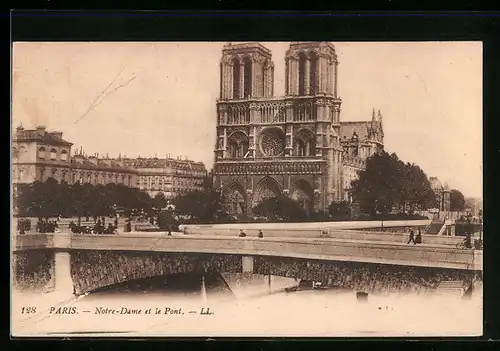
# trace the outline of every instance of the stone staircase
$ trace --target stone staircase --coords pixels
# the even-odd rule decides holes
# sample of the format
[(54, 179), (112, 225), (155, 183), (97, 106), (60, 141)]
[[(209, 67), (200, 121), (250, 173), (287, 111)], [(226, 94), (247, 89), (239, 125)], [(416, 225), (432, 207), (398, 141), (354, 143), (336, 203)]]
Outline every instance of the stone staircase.
[(433, 220), (432, 220), (425, 233), (425, 234), (434, 235), (438, 235), (445, 224), (445, 220), (435, 219)]
[(442, 281), (438, 286), (436, 290), (437, 294), (451, 294), (461, 296), (465, 293), (465, 290), (462, 281)]

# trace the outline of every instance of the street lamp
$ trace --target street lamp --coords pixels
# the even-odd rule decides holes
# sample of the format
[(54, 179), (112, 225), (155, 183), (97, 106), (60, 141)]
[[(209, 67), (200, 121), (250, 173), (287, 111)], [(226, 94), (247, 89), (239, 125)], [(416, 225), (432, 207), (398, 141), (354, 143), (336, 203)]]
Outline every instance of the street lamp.
[(479, 218), (479, 240), (482, 247), (482, 228), (483, 222), (482, 224), (483, 218), (483, 214), (482, 210), (479, 210), (479, 214), (478, 212)]
[(467, 222), (466, 241), (466, 246), (469, 248), (473, 247), (472, 246), (472, 242), (471, 237), (473, 233), (473, 227), (471, 222), (472, 220), (472, 214), (469, 212), (467, 215)]

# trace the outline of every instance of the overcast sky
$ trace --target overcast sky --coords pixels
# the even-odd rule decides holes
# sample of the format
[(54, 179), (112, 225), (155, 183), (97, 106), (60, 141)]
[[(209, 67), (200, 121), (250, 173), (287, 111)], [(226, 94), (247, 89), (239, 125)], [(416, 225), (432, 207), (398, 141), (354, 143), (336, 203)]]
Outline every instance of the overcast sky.
[[(74, 149), (82, 147), (88, 154), (142, 156), (182, 155), (212, 167), (215, 138), (216, 100), (219, 95), (219, 65), (223, 43), (172, 43), (15, 43), (13, 51), (13, 126), (22, 123), (26, 129), (44, 124), (49, 130), (62, 130), (65, 139), (74, 143)], [(401, 159), (420, 165), (429, 176), (437, 176), (451, 187), (461, 190), (465, 196), (482, 197), (482, 44), (478, 42), (415, 42), (411, 43), (334, 43), (339, 57), (339, 95), (343, 99), (341, 117), (343, 121), (370, 120), (373, 107), (383, 113), (386, 151), (397, 153)], [(284, 56), (289, 44), (282, 42), (262, 43), (272, 51), (275, 68), (275, 95), (284, 95)], [(106, 92), (125, 84), (106, 97), (77, 123), (98, 96), (118, 76)]]

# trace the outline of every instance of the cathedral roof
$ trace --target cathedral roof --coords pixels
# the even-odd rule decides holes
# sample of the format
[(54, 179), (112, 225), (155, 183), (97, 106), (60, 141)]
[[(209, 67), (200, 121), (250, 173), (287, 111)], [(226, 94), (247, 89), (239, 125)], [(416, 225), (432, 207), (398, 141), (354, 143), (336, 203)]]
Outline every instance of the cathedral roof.
[(349, 122), (340, 122), (340, 131), (342, 140), (351, 138), (355, 132), (360, 140), (364, 140), (368, 138), (368, 133), (371, 126), (371, 122), (367, 121), (355, 122), (347, 121)]

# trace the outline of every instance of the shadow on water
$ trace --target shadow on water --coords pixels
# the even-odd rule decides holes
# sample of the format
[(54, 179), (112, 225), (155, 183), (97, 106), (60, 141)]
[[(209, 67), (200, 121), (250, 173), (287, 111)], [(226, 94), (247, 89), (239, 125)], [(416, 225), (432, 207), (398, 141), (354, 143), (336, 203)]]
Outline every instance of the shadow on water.
[(194, 272), (186, 273), (174, 274), (138, 279), (100, 288), (93, 291), (90, 295), (126, 294), (124, 293), (136, 294), (165, 293), (179, 295), (198, 296), (201, 298), (205, 293), (206, 298), (235, 298), (235, 295), (222, 275), (217, 272), (213, 272), (201, 273)]

